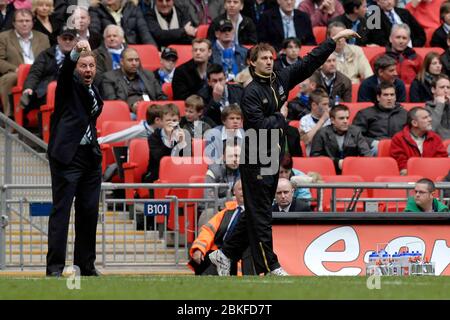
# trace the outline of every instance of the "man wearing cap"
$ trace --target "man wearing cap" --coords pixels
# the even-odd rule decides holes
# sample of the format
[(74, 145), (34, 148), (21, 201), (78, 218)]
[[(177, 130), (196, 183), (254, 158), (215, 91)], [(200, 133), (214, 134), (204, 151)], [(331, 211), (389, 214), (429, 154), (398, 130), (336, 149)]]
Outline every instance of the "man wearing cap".
[(222, 65), (226, 76), (227, 81), (231, 81), (235, 79), (236, 75), (246, 67), (245, 63), (247, 53), (247, 49), (235, 43), (235, 34), (233, 25), (231, 21), (225, 19), (220, 21), (215, 32), (216, 39), (212, 47), (212, 51), (211, 62), (213, 63)]
[(178, 55), (176, 50), (169, 47), (166, 47), (162, 52), (160, 61), (161, 67), (154, 72), (155, 78), (159, 81), (161, 85), (164, 83), (171, 83), (172, 81), (176, 63), (178, 59)]
[(122, 51), (120, 63), (121, 67), (119, 69), (110, 71), (105, 73), (102, 78), (102, 87), (103, 98), (107, 100), (122, 100), (128, 103), (133, 118), (137, 111), (137, 105), (139, 101), (163, 100), (167, 100), (167, 96), (162, 91), (161, 86), (151, 71), (141, 68), (140, 59), (136, 50), (129, 47)]
[(48, 84), (57, 79), (59, 68), (62, 64), (66, 54), (72, 50), (76, 43), (76, 30), (63, 27), (57, 37), (57, 44), (41, 52), (37, 57), (35, 61), (32, 65), (29, 73), (24, 84), (24, 89), (22, 94), (21, 105), (24, 109), (25, 114), (31, 110), (39, 108), (41, 105), (45, 104)]
[(14, 12), (13, 21), (14, 29), (0, 33), (0, 89), (1, 103), (3, 106), (3, 112), (8, 116), (12, 116), (13, 110), (9, 103), (9, 97), (12, 87), (16, 85), (18, 68), (20, 64), (32, 64), (40, 52), (50, 47), (49, 41), (47, 36), (37, 31), (32, 31), (33, 25), (33, 16), (30, 10), (26, 9), (19, 9)]

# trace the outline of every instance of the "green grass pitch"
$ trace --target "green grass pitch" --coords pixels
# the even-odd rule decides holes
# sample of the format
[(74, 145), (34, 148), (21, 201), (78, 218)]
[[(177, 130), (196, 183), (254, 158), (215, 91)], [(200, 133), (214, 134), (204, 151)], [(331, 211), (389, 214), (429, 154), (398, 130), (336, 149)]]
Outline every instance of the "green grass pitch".
[(23, 277), (0, 277), (0, 300), (19, 299), (126, 299), (137, 300), (141, 299), (160, 300), (170, 299), (175, 300), (250, 300), (255, 299), (268, 300), (331, 299), (335, 300), (348, 299), (390, 300), (395, 299), (450, 299), (450, 277), (381, 277), (380, 289), (368, 290), (366, 283), (368, 278), (359, 276), (353, 277), (206, 277), (199, 277), (182, 275), (166, 276), (109, 276), (94, 278), (82, 277), (80, 281), (80, 289), (69, 290), (67, 286), (68, 278), (61, 279), (38, 277), (29, 278)]

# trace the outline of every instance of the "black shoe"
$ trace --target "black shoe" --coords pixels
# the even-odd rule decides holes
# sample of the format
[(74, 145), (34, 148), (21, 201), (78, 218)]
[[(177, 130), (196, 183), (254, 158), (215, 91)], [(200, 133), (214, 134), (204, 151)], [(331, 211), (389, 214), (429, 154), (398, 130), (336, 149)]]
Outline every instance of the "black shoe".
[(81, 271), (81, 276), (91, 276), (98, 277), (102, 275), (97, 269), (93, 269), (95, 270), (85, 271)]
[(60, 271), (55, 271), (53, 272), (47, 272), (46, 275), (48, 277), (58, 277), (56, 278), (62, 277), (62, 272)]

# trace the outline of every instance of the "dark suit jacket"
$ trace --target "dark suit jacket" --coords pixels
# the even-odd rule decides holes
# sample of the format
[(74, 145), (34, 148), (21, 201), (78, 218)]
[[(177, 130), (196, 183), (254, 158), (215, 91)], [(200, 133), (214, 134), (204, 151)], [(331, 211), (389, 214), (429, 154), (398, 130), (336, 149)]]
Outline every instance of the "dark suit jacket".
[(300, 135), (298, 130), (299, 129), (289, 125), (286, 128), (286, 136), (287, 150), (292, 157), (302, 157), (303, 155), (300, 142)]
[[(372, 30), (367, 28), (367, 20), (366, 18), (362, 18), (360, 19), (360, 23), (358, 26), (357, 33), (362, 37), (360, 38), (356, 38), (356, 40), (355, 44), (359, 46), (365, 46), (369, 44), (373, 43), (373, 33), (378, 31), (376, 30)], [(352, 29), (352, 24), (353, 22), (347, 17), (345, 13), (344, 14), (336, 17), (331, 20), (330, 22), (338, 21), (343, 23), (348, 29)]]
[(103, 102), (97, 89), (93, 84), (92, 88), (95, 94), (99, 107), (97, 112), (92, 115), (91, 111), (93, 104), (93, 99), (89, 92), (87, 87), (76, 77), (74, 79), (74, 72), (76, 64), (70, 58), (70, 54), (67, 54), (61, 69), (56, 90), (55, 109), (51, 117), (50, 134), (50, 138), (47, 152), (50, 157), (64, 164), (69, 164), (72, 160), (83, 137), (89, 124), (93, 128), (92, 132), (96, 150), (100, 154), (95, 127), (97, 118), (101, 113)]
[[(275, 8), (267, 11), (263, 14), (257, 27), (258, 37), (259, 42), (266, 42), (274, 46), (277, 51), (281, 50), (283, 41), (285, 37), (284, 32), (281, 14), (278, 8)], [(307, 14), (298, 10), (294, 10), (294, 24), (297, 37), (300, 40), (302, 45), (315, 45), (316, 41), (312, 29), (311, 20)]]
[[(308, 200), (302, 199), (294, 198), (292, 202), (288, 212), (307, 212), (311, 211), (311, 208)], [(280, 212), (278, 204), (275, 203), (272, 207), (272, 212)]]
[[(408, 10), (400, 8), (393, 8), (403, 22), (409, 26), (411, 30), (411, 38), (413, 47), (424, 47), (426, 40), (426, 36), (424, 30), (414, 17), (410, 13)], [(386, 15), (383, 10), (380, 9), (381, 17), (381, 27), (374, 32), (373, 33), (373, 43), (377, 44), (381, 46), (385, 46), (389, 43), (389, 39), (391, 31), (392, 25), (389, 19)], [(375, 10), (373, 14), (379, 11)]]
[(174, 72), (173, 81), (172, 79), (173, 96), (174, 100), (185, 100), (189, 96), (193, 94), (197, 94), (199, 90), (203, 87), (207, 85), (207, 80), (201, 79), (197, 71), (195, 62), (192, 59), (176, 68)]
[(12, 28), (13, 27), (12, 24), (13, 15), (15, 10), (13, 3), (9, 3), (6, 7), (6, 11), (5, 16), (1, 17), (0, 18), (0, 32), (8, 30)]
[(442, 25), (437, 29), (436, 29), (432, 35), (432, 38), (430, 42), (430, 46), (433, 47), (440, 47), (444, 49), (445, 51), (448, 47), (447, 42), (447, 34), (444, 29)]
[(336, 77), (334, 82), (332, 88), (331, 92), (328, 92), (328, 89), (321, 75), (320, 70), (316, 70), (310, 79), (317, 83), (317, 85), (322, 87), (326, 90), (329, 95), (330, 99), (335, 99), (336, 95), (340, 97), (340, 101), (348, 102), (352, 102), (352, 84), (350, 79), (342, 73), (336, 70)]
[[(239, 45), (252, 45), (257, 43), (257, 34), (256, 27), (252, 20), (247, 17), (242, 15), (243, 20), (239, 25), (238, 35), (238, 39)], [(215, 32), (218, 25), (221, 20), (227, 18), (227, 14), (225, 13), (213, 20), (208, 29), (207, 38), (213, 43), (216, 39)]]
[[(120, 100), (127, 101), (128, 95), (128, 87), (124, 77), (124, 74), (121, 69), (117, 69), (104, 73), (102, 79), (102, 94), (104, 99), (109, 100)], [(160, 84), (155, 78), (152, 72), (142, 69), (138, 71), (141, 79), (144, 85), (144, 92), (149, 95), (151, 100), (167, 100), (167, 96), (163, 92)]]
[[(372, 102), (377, 103), (376, 96), (376, 91), (378, 84), (378, 79), (376, 75), (372, 75), (371, 77), (364, 79), (361, 83), (358, 93), (358, 102)], [(394, 82), (395, 89), (396, 93), (396, 102), (406, 102), (406, 89), (403, 81), (397, 78)]]

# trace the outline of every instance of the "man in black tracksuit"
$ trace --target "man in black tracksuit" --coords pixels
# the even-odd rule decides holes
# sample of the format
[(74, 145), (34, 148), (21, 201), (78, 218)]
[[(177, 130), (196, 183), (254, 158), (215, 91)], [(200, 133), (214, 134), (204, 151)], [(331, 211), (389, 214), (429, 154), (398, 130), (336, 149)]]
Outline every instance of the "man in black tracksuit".
[[(287, 111), (287, 100), (289, 91), (308, 77), (325, 62), (328, 57), (334, 50), (338, 39), (352, 37), (357, 35), (354, 31), (346, 29), (340, 32), (335, 37), (324, 42), (301, 61), (277, 72), (273, 72), (273, 59), (274, 49), (266, 44), (260, 44), (253, 47), (250, 56), (250, 69), (254, 80), (245, 88), (241, 104), (244, 117), (244, 127), (246, 135), (244, 158), (241, 157), (240, 171), (244, 196), (245, 212), (241, 217), (235, 231), (220, 250), (215, 251), (209, 255), (211, 262), (216, 265), (219, 275), (229, 275), (230, 265), (230, 259), (237, 259), (249, 243), (251, 248), (256, 274), (288, 275), (280, 266), (277, 256), (273, 251), (272, 234), (272, 204), (278, 183), (279, 169), (279, 164), (284, 148)], [(255, 141), (251, 137), (251, 131), (262, 134), (264, 129), (268, 129), (268, 134), (262, 139)], [(271, 160), (265, 163), (261, 153)], [(279, 137), (277, 142), (271, 139)], [(254, 150), (256, 144), (258, 150)]]

